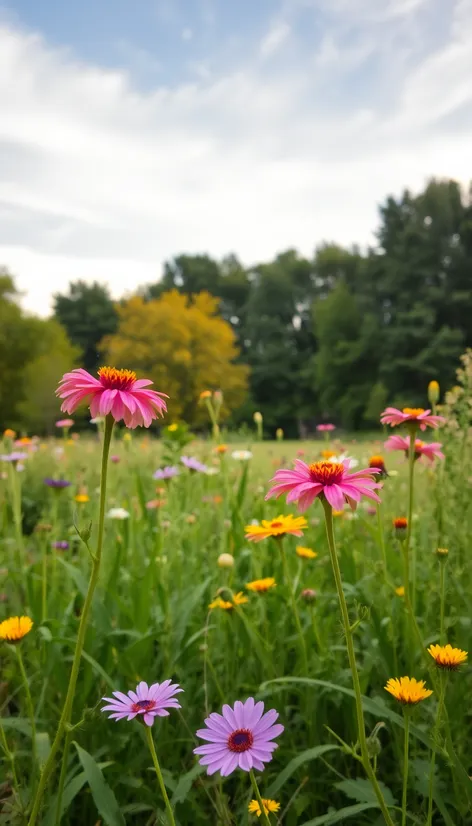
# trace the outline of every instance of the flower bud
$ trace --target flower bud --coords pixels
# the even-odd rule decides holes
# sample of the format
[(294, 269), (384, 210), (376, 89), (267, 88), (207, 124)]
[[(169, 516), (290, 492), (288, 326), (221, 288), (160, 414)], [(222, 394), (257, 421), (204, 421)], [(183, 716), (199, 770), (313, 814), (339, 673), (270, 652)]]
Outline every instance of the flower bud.
[(408, 525), (408, 521), (406, 517), (400, 517), (393, 519), (393, 526), (396, 534), (398, 538), (403, 539), (407, 533)]
[(301, 595), (302, 598), (305, 602), (310, 603), (314, 603), (317, 597), (317, 592), (313, 589), (307, 588), (309, 589), (306, 589), (302, 590)]
[(278, 441), (282, 441), (284, 437), (284, 432), (282, 428), (277, 428), (276, 433), (276, 438)]
[(433, 405), (437, 404), (439, 400), (440, 394), (440, 387), (437, 381), (434, 380), (429, 382), (428, 389), (428, 396), (429, 402)]
[(234, 558), (231, 554), (227, 553), (221, 553), (218, 558), (218, 566), (224, 568), (231, 568), (234, 564)]
[(253, 413), (253, 419), (256, 424), (261, 424), (263, 420), (263, 417), (261, 412), (257, 411)]

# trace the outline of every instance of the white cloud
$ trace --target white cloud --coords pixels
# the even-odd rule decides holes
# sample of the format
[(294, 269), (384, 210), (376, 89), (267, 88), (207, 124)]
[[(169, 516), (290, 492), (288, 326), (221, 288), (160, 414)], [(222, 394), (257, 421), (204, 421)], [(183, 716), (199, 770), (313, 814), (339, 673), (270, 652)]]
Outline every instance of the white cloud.
[(262, 40), (260, 44), (260, 53), (263, 58), (273, 55), (286, 41), (290, 35), (291, 29), (290, 25), (285, 21), (281, 20), (273, 24), (269, 29), (267, 33)]
[[(391, 0), (387, 8), (404, 11), (392, 16), (379, 40), (378, 21), (361, 27), (359, 37), (350, 37), (352, 23), (343, 12), (323, 33), (322, 47), (310, 49), (288, 15), (286, 35), (266, 36), (266, 60), (261, 60), (262, 42), (238, 65), (221, 70), (204, 71), (194, 81), (173, 86), (155, 85), (147, 94), (137, 89), (127, 73), (80, 63), (67, 51), (53, 49), (39, 37), (5, 24), (0, 30), (0, 260), (17, 275), (20, 288), (28, 292), (24, 305), (35, 311), (47, 313), (52, 292), (65, 289), (68, 279), (107, 280), (115, 296), (159, 277), (163, 260), (183, 251), (222, 255), (234, 250), (248, 265), (293, 245), (307, 256), (323, 238), (345, 243), (368, 243), (376, 223), (376, 207), (389, 193), (419, 187), (433, 174), (467, 179), (470, 174), (472, 92), (466, 67), (472, 48), (472, 0), (456, 1), (448, 29), (428, 47), (424, 42), (417, 53), (414, 38), (403, 54), (398, 51), (398, 38), (411, 28), (409, 15), (419, 14), (419, 3)], [(290, 38), (289, 56), (276, 49)], [(369, 78), (364, 90), (358, 79), (359, 70)], [(453, 118), (466, 111), (459, 128)], [(363, 0), (365, 7), (374, 10), (373, 0)]]

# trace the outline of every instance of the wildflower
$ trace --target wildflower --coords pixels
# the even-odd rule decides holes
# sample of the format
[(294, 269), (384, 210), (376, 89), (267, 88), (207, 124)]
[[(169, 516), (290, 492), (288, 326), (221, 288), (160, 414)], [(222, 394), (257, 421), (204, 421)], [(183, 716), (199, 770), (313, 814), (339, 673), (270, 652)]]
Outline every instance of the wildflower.
[(110, 456), (110, 458), (111, 462), (115, 464), (119, 463), (121, 461), (121, 457), (117, 455), (114, 454)]
[(174, 696), (184, 690), (177, 684), (173, 684), (170, 679), (160, 684), (156, 683), (149, 686), (144, 680), (137, 685), (136, 691), (130, 690), (127, 695), (115, 690), (111, 698), (105, 697), (101, 698), (108, 703), (100, 711), (111, 711), (110, 719), (120, 720), (125, 718), (129, 721), (133, 719), (138, 715), (142, 715), (145, 725), (152, 726), (156, 716), (170, 716), (166, 708), (178, 709), (182, 707)]
[(262, 520), (262, 525), (247, 525), (245, 528), (245, 538), (251, 541), (258, 542), (270, 537), (279, 539), (288, 534), (299, 537), (303, 535), (303, 530), (307, 529), (307, 523), (305, 517), (295, 517), (292, 515), (285, 516), (281, 515), (272, 520)]
[(11, 643), (17, 643), (30, 632), (33, 626), (33, 621), (27, 616), (15, 616), (7, 619), (0, 623), (0, 639), (4, 640)]
[(70, 546), (69, 547), (69, 542), (65, 541), (54, 541), (51, 546), (53, 549), (60, 550), (68, 550)]
[(123, 508), (120, 507), (116, 508), (111, 508), (107, 514), (107, 518), (118, 520), (125, 520), (129, 518), (130, 514), (128, 511)]
[(4, 454), (0, 456), (0, 459), (5, 462), (11, 462), (14, 464), (24, 461), (28, 458), (28, 454), (18, 451), (14, 451), (9, 454)]
[(287, 493), (287, 503), (297, 502), (299, 510), (303, 512), (311, 505), (314, 499), (322, 495), (335, 510), (342, 509), (346, 501), (354, 511), (363, 495), (375, 501), (381, 501), (374, 490), (380, 486), (375, 481), (374, 475), (380, 472), (377, 468), (372, 468), (350, 473), (351, 462), (348, 458), (341, 463), (333, 463), (329, 461), (322, 461), (308, 465), (297, 458), (294, 469), (284, 469), (277, 471), (272, 481), (277, 483), (269, 490), (265, 498), (278, 497), (283, 493)]
[(328, 424), (320, 424), (316, 426), (316, 430), (319, 432), (331, 432), (335, 430), (335, 425), (331, 423), (326, 423)]
[(29, 447), (34, 444), (33, 439), (32, 439), (28, 437), (22, 437), (18, 439), (17, 439), (14, 444), (19, 447), (23, 446), (25, 447)]
[(384, 458), (380, 455), (372, 455), (369, 460), (369, 468), (378, 468), (380, 471), (380, 478), (384, 478), (388, 476), (385, 464)]
[(89, 497), (87, 494), (83, 493), (78, 493), (74, 498), (77, 503), (82, 504), (89, 502)]
[(177, 431), (179, 426), (178, 425), (177, 423), (173, 423), (168, 426), (168, 431), (172, 433)]
[(458, 670), (461, 664), (462, 664), (467, 660), (468, 652), (462, 650), (458, 648), (454, 648), (449, 644), (444, 646), (438, 645), (432, 645), (427, 649), (429, 654), (432, 656), (438, 668), (445, 670), (454, 671)]
[(51, 531), (53, 526), (51, 524), (47, 523), (37, 523), (34, 529), (35, 533), (46, 533)]
[(406, 676), (399, 678), (390, 678), (384, 688), (401, 703), (405, 705), (414, 705), (427, 698), (432, 695), (432, 691), (425, 688), (425, 682)]
[(446, 559), (450, 551), (446, 548), (437, 548), (435, 552), (438, 557), (442, 560)]
[(45, 478), (43, 481), (49, 487), (59, 490), (63, 489), (70, 486), (72, 482), (62, 479)]
[(439, 383), (435, 380), (429, 381), (428, 390), (428, 400), (432, 405), (437, 404), (440, 396), (440, 388)]
[[(280, 803), (270, 799), (261, 798), (263, 806), (264, 812), (267, 815), (271, 813), (277, 813), (280, 808)], [(252, 814), (256, 814), (259, 818), (262, 813), (261, 808), (257, 800), (251, 800), (248, 806), (248, 811)]]
[(275, 579), (271, 577), (265, 578), (253, 581), (246, 584), (246, 589), (256, 592), (263, 593), (267, 592), (270, 588), (276, 587), (276, 583)]
[(398, 517), (391, 520), (396, 534), (400, 539), (406, 534), (408, 527), (408, 521), (406, 517)]
[(317, 594), (315, 590), (313, 589), (307, 588), (309, 589), (303, 589), (301, 593), (301, 596), (304, 601), (308, 603), (312, 603), (316, 600)]
[(132, 438), (130, 433), (125, 432), (123, 436), (123, 441), (128, 442), (130, 442)]
[(98, 380), (81, 368), (65, 374), (55, 394), (65, 400), (60, 409), (71, 414), (83, 400), (89, 402), (92, 417), (111, 414), (115, 421), (124, 420), (125, 425), (130, 428), (141, 426), (149, 427), (153, 419), (166, 412), (165, 394), (153, 390), (145, 389), (153, 382), (147, 379), (137, 380), (134, 371), (122, 370), (110, 367), (103, 367), (98, 370)]
[(340, 509), (342, 510), (333, 510), (332, 513), (333, 517), (336, 518), (341, 518), (345, 516), (345, 513), (344, 509)]
[(223, 610), (230, 611), (237, 607), (238, 607), (249, 602), (248, 598), (244, 596), (243, 592), (239, 592), (233, 596), (231, 601), (224, 600), (220, 597), (218, 597), (209, 604), (209, 609), (219, 608)]
[(231, 554), (227, 553), (223, 553), (219, 555), (217, 562), (219, 566), (224, 568), (229, 567), (233, 567), (234, 563), (234, 558)]
[(95, 424), (97, 425), (102, 423), (105, 421), (105, 417), (103, 416), (97, 416), (95, 417), (90, 419), (90, 423)]
[(161, 507), (165, 506), (167, 504), (166, 500), (162, 499), (155, 499), (153, 500), (147, 501), (145, 507), (149, 510), (158, 509)]
[(366, 513), (371, 516), (372, 516), (376, 515), (377, 511), (375, 507), (371, 506), (367, 506), (366, 509)]
[(179, 467), (173, 466), (166, 466), (166, 467), (159, 469), (153, 474), (153, 478), (157, 480), (168, 480), (175, 477), (175, 476), (179, 475), (180, 471)]
[(187, 524), (195, 524), (197, 520), (197, 518), (195, 514), (189, 514), (186, 516), (186, 520)]
[(228, 446), (225, 444), (219, 444), (214, 448), (215, 452), (221, 455), (225, 454), (228, 450)]
[(276, 437), (277, 441), (282, 441), (284, 438), (284, 433), (283, 429), (279, 427), (279, 428), (276, 429)]
[(387, 407), (381, 416), (380, 420), (382, 424), (388, 424), (392, 426), (396, 426), (406, 423), (412, 423), (419, 426), (421, 430), (425, 430), (427, 426), (435, 428), (446, 421), (444, 417), (435, 415), (431, 415), (431, 409), (415, 408), (405, 408), (401, 411), (392, 407)]
[(397, 596), (402, 597), (404, 597), (405, 593), (405, 589), (403, 585), (396, 588), (395, 587), (395, 592)]
[(3, 434), (4, 439), (5, 438), (10, 439), (14, 439), (16, 435), (16, 432), (13, 430), (9, 428), (6, 428)]
[(271, 761), (273, 752), (278, 746), (272, 741), (284, 731), (284, 726), (275, 723), (279, 715), (274, 708), (264, 714), (264, 705), (262, 701), (256, 703), (252, 696), (244, 702), (236, 701), (233, 708), (225, 704), (222, 709), (222, 715), (213, 712), (205, 720), (206, 728), (198, 730), (196, 734), (201, 739), (210, 742), (193, 750), (198, 755), (200, 764), (206, 766), (208, 775), (212, 775), (218, 770), (222, 776), (229, 776), (237, 767), (247, 772), (253, 769), (264, 770), (264, 764)]
[(193, 457), (181, 456), (181, 461), (190, 471), (197, 472), (206, 473), (208, 469), (206, 465), (202, 463), (197, 459)]
[(341, 463), (341, 464), (347, 460), (350, 462), (349, 466), (351, 470), (359, 465), (359, 461), (353, 457), (350, 456), (345, 452), (338, 455), (334, 454), (329, 457), (328, 461), (332, 463)]
[(247, 450), (236, 450), (231, 453), (233, 459), (240, 461), (249, 461), (252, 457), (253, 455), (251, 451)]
[(59, 428), (68, 428), (74, 425), (74, 420), (69, 418), (65, 418), (67, 419), (63, 419), (56, 421), (55, 425)]
[(257, 411), (253, 413), (253, 419), (256, 424), (261, 424), (263, 421), (263, 417), (261, 412)]
[(323, 450), (322, 452), (321, 450), (321, 455), (324, 460), (328, 461), (335, 457), (336, 456), (335, 452), (334, 452), (330, 450)]
[(214, 476), (219, 474), (219, 472), (218, 468), (212, 467), (206, 467), (206, 470), (204, 471), (207, 476)]
[(199, 397), (201, 401), (202, 400), (205, 400), (211, 398), (212, 394), (213, 393), (209, 390), (206, 390), (201, 392)]
[(301, 546), (296, 546), (296, 553), (300, 558), (307, 559), (312, 559), (317, 558), (318, 554), (310, 548)]
[[(414, 449), (414, 456), (415, 460), (421, 459), (423, 456), (431, 462), (433, 462), (435, 458), (444, 459), (445, 457), (441, 450), (442, 443), (437, 442), (427, 443), (415, 438)], [(408, 458), (410, 446), (411, 441), (410, 436), (404, 437), (397, 435), (393, 435), (388, 438), (384, 445), (386, 450), (396, 450), (403, 451)]]

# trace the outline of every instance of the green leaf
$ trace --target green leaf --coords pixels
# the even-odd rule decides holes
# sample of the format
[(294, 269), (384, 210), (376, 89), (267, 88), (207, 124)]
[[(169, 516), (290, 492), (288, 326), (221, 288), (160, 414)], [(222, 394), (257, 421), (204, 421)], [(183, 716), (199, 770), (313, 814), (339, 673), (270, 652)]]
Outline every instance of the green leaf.
[(43, 767), (49, 755), (51, 746), (49, 734), (45, 732), (37, 733), (35, 738), (37, 753), (38, 761), (40, 766)]
[(313, 760), (330, 751), (341, 751), (340, 747), (336, 745), (328, 744), (326, 745), (320, 745), (304, 751), (291, 760), (270, 786), (267, 791), (267, 796), (272, 797), (276, 794), (293, 773), (302, 765), (307, 762)]
[[(367, 802), (376, 803), (376, 797), (370, 781), (364, 778), (359, 778), (355, 779), (347, 779), (334, 784), (336, 788), (343, 792), (349, 797), (359, 802)], [(396, 802), (389, 788), (379, 781), (379, 785), (382, 791), (387, 806), (394, 806)]]
[(125, 826), (125, 821), (117, 801), (113, 792), (106, 782), (102, 772), (100, 768), (92, 756), (74, 741), (74, 745), (76, 749), (94, 800), (97, 809), (107, 826)]
[(372, 808), (376, 808), (378, 804), (370, 803), (362, 803), (343, 808), (326, 814), (306, 822), (301, 826), (322, 826), (325, 824), (329, 825), (342, 822), (346, 819)]
[(57, 560), (68, 572), (75, 584), (77, 589), (80, 593), (82, 597), (85, 597), (88, 589), (88, 584), (85, 578), (75, 565), (71, 564), (58, 555), (55, 556)]
[(172, 796), (171, 804), (174, 806), (178, 803), (182, 803), (186, 798), (193, 785), (194, 779), (205, 772), (205, 767), (197, 763), (185, 774), (180, 778)]
[(31, 737), (31, 725), (29, 720), (25, 718), (13, 717), (2, 717), (2, 727), (6, 730), (10, 729), (11, 730), (17, 731), (28, 737)]
[[(75, 777), (65, 786), (61, 804), (61, 817), (65, 813), (76, 796), (80, 791), (87, 781), (86, 772), (82, 772)], [(56, 815), (57, 795), (54, 795), (52, 799), (43, 821), (42, 826), (55, 826), (56, 822)]]

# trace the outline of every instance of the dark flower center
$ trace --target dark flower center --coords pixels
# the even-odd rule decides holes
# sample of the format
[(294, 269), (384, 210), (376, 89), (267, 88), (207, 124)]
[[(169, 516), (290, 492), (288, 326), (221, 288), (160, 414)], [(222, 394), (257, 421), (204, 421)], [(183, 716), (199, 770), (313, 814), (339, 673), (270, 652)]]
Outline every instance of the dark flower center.
[(240, 729), (232, 732), (228, 740), (228, 747), (231, 751), (239, 753), (244, 752), (251, 748), (254, 740), (253, 735), (249, 729)]
[(343, 464), (324, 461), (320, 461), (309, 466), (310, 476), (313, 482), (328, 486), (342, 482), (345, 469)]
[(101, 385), (107, 389), (130, 390), (136, 379), (136, 372), (125, 369), (118, 369), (108, 366), (99, 368), (98, 373)]
[(136, 712), (143, 711), (148, 711), (154, 708), (155, 704), (155, 700), (151, 700), (140, 700), (133, 704), (133, 712), (138, 713)]

